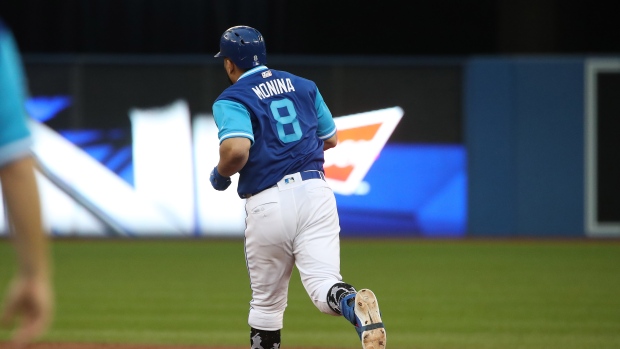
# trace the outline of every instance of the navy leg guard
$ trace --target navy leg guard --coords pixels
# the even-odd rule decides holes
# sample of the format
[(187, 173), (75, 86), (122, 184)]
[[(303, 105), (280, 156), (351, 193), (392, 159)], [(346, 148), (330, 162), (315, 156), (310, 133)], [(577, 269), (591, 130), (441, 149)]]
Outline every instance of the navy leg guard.
[(332, 310), (338, 314), (342, 314), (341, 302), (344, 297), (351, 295), (355, 295), (356, 291), (354, 287), (349, 284), (345, 283), (335, 283), (330, 289), (327, 295), (327, 302), (329, 306)]
[(260, 329), (251, 328), (250, 339), (251, 349), (279, 349), (281, 344), (281, 339), (280, 330), (274, 331), (258, 330)]

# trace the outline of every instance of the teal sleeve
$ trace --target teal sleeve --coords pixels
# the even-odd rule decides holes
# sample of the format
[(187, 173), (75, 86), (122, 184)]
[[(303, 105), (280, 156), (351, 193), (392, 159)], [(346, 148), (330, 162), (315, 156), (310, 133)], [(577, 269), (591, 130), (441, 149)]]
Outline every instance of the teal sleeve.
[(242, 137), (250, 139), (251, 142), (254, 143), (254, 138), (249, 111), (240, 103), (227, 100), (219, 100), (214, 103), (212, 109), (215, 122), (218, 128), (218, 136), (220, 143), (227, 138)]
[(336, 127), (332, 115), (319, 91), (317, 88), (316, 95), (315, 104), (315, 108), (317, 112), (318, 118), (318, 123), (317, 134), (319, 138), (324, 140), (329, 138), (333, 136), (336, 132)]
[(10, 31), (0, 23), (0, 166), (25, 155), (30, 151), (31, 140), (25, 110), (25, 88), (23, 70), (20, 57), (15, 43)]

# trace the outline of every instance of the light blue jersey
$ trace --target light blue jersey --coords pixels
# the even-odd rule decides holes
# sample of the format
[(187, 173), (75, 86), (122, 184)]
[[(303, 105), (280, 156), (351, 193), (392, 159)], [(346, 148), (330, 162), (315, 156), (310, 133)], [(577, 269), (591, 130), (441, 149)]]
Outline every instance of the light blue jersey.
[(336, 127), (331, 114), (314, 82), (286, 72), (270, 69), (265, 66), (259, 66), (244, 73), (237, 82), (226, 89), (216, 100), (213, 106), (213, 115), (219, 131), (218, 135), (221, 142), (228, 138), (235, 137), (248, 138), (252, 143), (247, 163), (240, 172), (238, 193), (242, 198), (246, 194), (254, 194), (272, 186), (288, 174), (304, 171), (323, 171), (323, 140), (330, 138), (336, 133)]
[(27, 126), (25, 109), (25, 86), (24, 75), (19, 53), (10, 30), (0, 20), (0, 168), (10, 162), (25, 156), (29, 154), (32, 141), (29, 130)]

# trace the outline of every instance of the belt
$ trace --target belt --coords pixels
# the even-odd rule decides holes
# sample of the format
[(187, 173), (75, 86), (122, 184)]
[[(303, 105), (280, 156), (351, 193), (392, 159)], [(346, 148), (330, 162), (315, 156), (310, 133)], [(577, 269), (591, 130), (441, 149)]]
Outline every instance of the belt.
[[(321, 179), (325, 180), (325, 177), (323, 172), (321, 171), (303, 171), (305, 172), (300, 172), (301, 177), (303, 181), (310, 179)], [(287, 177), (286, 175), (285, 178)]]
[[(320, 171), (311, 170), (309, 171), (298, 172), (303, 182), (310, 179), (320, 179), (325, 180), (324, 172)], [(265, 190), (272, 188), (277, 187), (280, 182), (285, 183), (283, 184), (288, 184), (295, 174), (286, 175), (281, 181), (268, 188), (264, 189)], [(242, 195), (241, 197), (246, 199), (258, 194), (263, 191), (260, 191), (255, 193), (247, 194)]]

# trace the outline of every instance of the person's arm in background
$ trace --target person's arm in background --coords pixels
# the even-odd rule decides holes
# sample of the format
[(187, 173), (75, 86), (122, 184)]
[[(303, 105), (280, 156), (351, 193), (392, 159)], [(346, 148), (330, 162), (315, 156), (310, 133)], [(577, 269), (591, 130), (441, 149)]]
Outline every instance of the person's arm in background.
[(18, 348), (33, 341), (47, 330), (52, 318), (54, 302), (53, 300), (48, 239), (43, 228), (39, 192), (34, 172), (35, 162), (30, 152), (31, 136), (26, 122), (25, 105), (25, 88), (24, 75), (20, 55), (11, 33), (0, 19), (0, 186), (8, 215), (8, 225), (17, 256), (17, 269), (5, 297), (0, 318), (3, 324), (8, 326), (17, 321), (18, 323), (12, 338)]
[(13, 340), (17, 345), (22, 345), (32, 341), (45, 332), (51, 320), (53, 309), (49, 248), (47, 237), (43, 230), (42, 225), (39, 194), (34, 171), (34, 160), (30, 157), (25, 157), (12, 162), (0, 168), (0, 179), (2, 191), (12, 230), (12, 237), (17, 255), (17, 273), (13, 279), (6, 296), (2, 318), (3, 324), (9, 325), (16, 320), (20, 321), (13, 336)]

